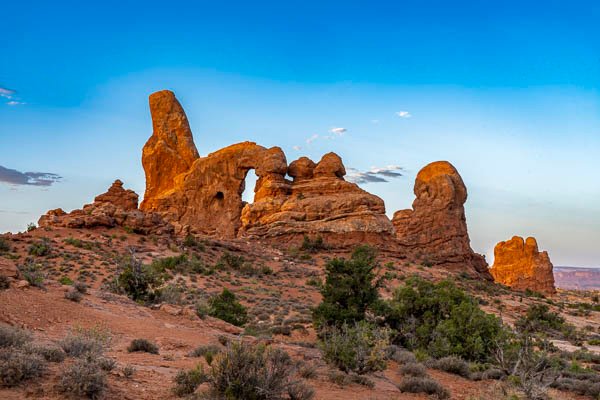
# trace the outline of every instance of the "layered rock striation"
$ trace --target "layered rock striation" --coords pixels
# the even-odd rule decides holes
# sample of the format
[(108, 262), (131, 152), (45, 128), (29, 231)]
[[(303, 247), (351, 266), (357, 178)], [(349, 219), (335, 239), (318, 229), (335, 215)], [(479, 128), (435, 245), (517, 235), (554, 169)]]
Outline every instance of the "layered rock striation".
[(503, 284), (517, 290), (530, 290), (549, 295), (556, 293), (553, 271), (553, 266), (546, 251), (539, 252), (537, 242), (535, 238), (529, 236), (525, 241), (522, 237), (514, 236), (511, 240), (500, 242), (494, 247), (494, 265), (489, 269), (495, 281)]
[(397, 242), (415, 257), (435, 265), (443, 265), (460, 267), (464, 265), (470, 266), (480, 273), (489, 276), (487, 272), (487, 264), (484, 258), (472, 250), (467, 228), (464, 206), (467, 199), (467, 189), (459, 173), (448, 161), (438, 161), (429, 164), (419, 171), (416, 178), (414, 188), (415, 199), (411, 209), (395, 211), (392, 221), (395, 228)]

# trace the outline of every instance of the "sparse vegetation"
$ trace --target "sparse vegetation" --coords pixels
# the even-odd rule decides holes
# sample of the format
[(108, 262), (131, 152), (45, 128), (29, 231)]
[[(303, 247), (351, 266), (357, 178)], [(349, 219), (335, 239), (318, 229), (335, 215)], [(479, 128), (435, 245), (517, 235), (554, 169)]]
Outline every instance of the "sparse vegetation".
[(208, 314), (213, 317), (218, 318), (237, 326), (243, 326), (248, 320), (247, 311), (243, 305), (237, 301), (234, 293), (225, 288), (220, 294), (209, 299), (208, 304)]
[(67, 336), (63, 340), (59, 342), (59, 344), (68, 356), (75, 357), (85, 356), (89, 354), (100, 354), (109, 346), (111, 339), (110, 333), (107, 330), (100, 327), (95, 327), (88, 329), (76, 328)]
[(127, 349), (128, 352), (144, 352), (152, 354), (159, 354), (159, 350), (158, 346), (154, 343), (146, 339), (139, 338), (133, 340), (130, 344)]
[(46, 370), (46, 362), (42, 357), (36, 354), (27, 352), (19, 348), (10, 347), (0, 349), (0, 385), (7, 387), (16, 386), (22, 382), (36, 377), (40, 377)]
[(9, 252), (10, 250), (11, 252), (11, 247), (7, 240), (5, 238), (1, 237), (0, 238), (0, 254)]
[(354, 372), (358, 374), (363, 374), (371, 372), (384, 370), (386, 367), (387, 350), (389, 345), (389, 333), (388, 329), (375, 327), (364, 321), (360, 321), (351, 325), (345, 323), (340, 326), (333, 326), (326, 328), (322, 331), (322, 338), (319, 344), (325, 360), (345, 372)]
[(83, 297), (83, 295), (78, 291), (73, 288), (64, 293), (64, 296), (65, 298), (74, 302), (80, 302)]
[(40, 288), (44, 288), (44, 281), (46, 276), (42, 270), (41, 266), (32, 262), (27, 262), (26, 264), (18, 266), (18, 269), (20, 277), (25, 280), (31, 285)]
[(461, 376), (465, 378), (469, 379), (471, 375), (469, 364), (460, 358), (455, 356), (448, 356), (436, 360), (432, 360), (428, 365), (432, 368), (453, 374)]
[(313, 240), (308, 235), (304, 235), (302, 243), (299, 250), (305, 251), (311, 253), (315, 253), (320, 251), (328, 249), (321, 235), (317, 235)]
[(46, 256), (50, 253), (51, 249), (50, 241), (45, 238), (35, 243), (31, 244), (28, 251), (29, 255), (40, 257)]
[(84, 358), (78, 360), (73, 364), (62, 372), (60, 376), (60, 381), (58, 387), (59, 390), (72, 396), (85, 397), (92, 399), (98, 399), (103, 395), (107, 387), (106, 371), (102, 367), (100, 363), (95, 361), (91, 358)]
[(401, 392), (412, 393), (424, 393), (430, 395), (435, 395), (439, 399), (447, 399), (451, 397), (449, 391), (436, 381), (429, 377), (405, 377), (398, 386), (398, 387)]
[(175, 387), (174, 385), (173, 392), (178, 396), (183, 397), (194, 393), (198, 386), (205, 382), (207, 382), (209, 378), (204, 372), (200, 365), (197, 365), (194, 369), (188, 370), (180, 370), (176, 375), (174, 379)]

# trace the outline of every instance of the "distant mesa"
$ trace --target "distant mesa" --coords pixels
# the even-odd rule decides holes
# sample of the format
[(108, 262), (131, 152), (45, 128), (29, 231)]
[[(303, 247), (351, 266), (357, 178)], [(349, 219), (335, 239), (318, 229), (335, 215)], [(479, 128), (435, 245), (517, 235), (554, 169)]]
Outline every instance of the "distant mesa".
[(489, 269), (495, 281), (503, 284), (517, 290), (527, 290), (527, 289), (549, 295), (556, 293), (553, 271), (553, 266), (546, 251), (539, 252), (537, 242), (535, 238), (529, 237), (525, 240), (521, 237), (515, 236), (510, 240), (501, 242), (496, 245), (494, 251), (494, 265)]

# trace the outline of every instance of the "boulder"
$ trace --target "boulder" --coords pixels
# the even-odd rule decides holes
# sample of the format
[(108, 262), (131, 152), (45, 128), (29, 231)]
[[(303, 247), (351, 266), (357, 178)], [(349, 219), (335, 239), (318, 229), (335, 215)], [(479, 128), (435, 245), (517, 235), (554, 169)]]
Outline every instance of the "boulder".
[(501, 242), (496, 245), (494, 249), (494, 264), (489, 270), (495, 281), (503, 284), (517, 290), (527, 290), (527, 289), (549, 295), (556, 293), (556, 289), (554, 283), (553, 266), (546, 251), (539, 252), (537, 242), (535, 238), (529, 237), (525, 240), (521, 237), (515, 236), (510, 240)]
[(467, 227), (464, 205), (467, 199), (467, 189), (460, 175), (453, 165), (446, 161), (438, 161), (429, 164), (419, 171), (416, 178), (414, 188), (415, 199), (411, 209), (397, 211), (394, 215), (392, 221), (396, 231), (396, 237), (400, 245), (406, 248), (412, 256), (422, 262), (428, 262), (434, 265), (442, 265), (459, 269), (464, 268), (471, 268), (486, 278), (491, 279), (487, 270), (487, 264), (482, 256), (474, 252), (471, 247)]

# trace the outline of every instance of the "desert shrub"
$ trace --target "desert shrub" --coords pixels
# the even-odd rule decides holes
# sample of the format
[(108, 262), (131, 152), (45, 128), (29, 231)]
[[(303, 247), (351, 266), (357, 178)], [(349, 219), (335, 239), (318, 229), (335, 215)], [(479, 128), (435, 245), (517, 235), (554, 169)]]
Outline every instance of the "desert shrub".
[(307, 364), (303, 363), (299, 366), (298, 370), (298, 374), (303, 378), (306, 379), (312, 379), (317, 377), (317, 369), (316, 365), (312, 364)]
[(136, 370), (136, 369), (133, 365), (127, 364), (129, 365), (125, 365), (122, 369), (123, 376), (128, 379), (130, 379), (135, 374)]
[(185, 247), (195, 249), (201, 251), (205, 251), (205, 245), (201, 242), (196, 239), (194, 235), (188, 234), (185, 238), (183, 244)]
[(95, 357), (92, 361), (96, 362), (103, 371), (109, 372), (113, 370), (116, 366), (116, 361), (113, 359), (105, 357)]
[(76, 302), (80, 302), (83, 297), (83, 295), (78, 291), (73, 288), (64, 293), (64, 297), (69, 300)]
[(201, 367), (199, 364), (196, 368), (189, 370), (180, 370), (176, 375), (174, 379), (175, 387), (174, 385), (173, 391), (176, 395), (182, 397), (192, 394), (197, 388), (201, 384), (208, 381), (208, 376)]
[(163, 277), (161, 273), (154, 268), (143, 264), (132, 255), (123, 259), (119, 266), (120, 272), (111, 286), (114, 291), (125, 294), (135, 301), (143, 303), (155, 301), (157, 295), (156, 291), (163, 281)]
[(368, 246), (359, 246), (354, 251), (350, 259), (332, 259), (326, 265), (326, 279), (320, 291), (323, 297), (322, 301), (313, 311), (313, 321), (316, 327), (331, 325), (340, 325), (344, 323), (352, 323), (364, 320), (366, 312), (377, 305), (379, 301), (378, 287), (381, 281), (376, 280), (376, 272), (378, 265), (375, 261), (375, 250)]
[(32, 340), (31, 333), (23, 329), (2, 323), (0, 323), (0, 348), (9, 347), (20, 347)]
[(550, 311), (548, 306), (544, 304), (533, 304), (528, 309), (525, 315), (517, 320), (516, 326), (519, 331), (537, 332), (560, 331), (563, 329), (565, 322), (564, 318), (558, 314)]
[(302, 245), (301, 243), (300, 250), (305, 251), (312, 253), (327, 249), (327, 248), (321, 235), (316, 236), (313, 240), (308, 235), (304, 235)]
[(221, 352), (221, 348), (219, 346), (210, 344), (208, 345), (203, 345), (199, 346), (193, 350), (189, 353), (188, 354), (189, 357), (205, 357), (207, 354), (211, 354), (213, 358), (216, 355)]
[(386, 366), (387, 347), (389, 346), (389, 333), (388, 329), (375, 327), (364, 321), (360, 321), (351, 325), (345, 323), (338, 327), (334, 325), (323, 330), (322, 334), (322, 338), (319, 343), (324, 359), (344, 372), (354, 372), (358, 374), (384, 370)]
[(234, 293), (225, 288), (224, 288), (221, 294), (211, 297), (208, 302), (209, 309), (208, 314), (213, 317), (218, 318), (234, 325), (241, 326), (245, 324), (248, 320), (247, 312), (245, 307), (237, 301)]
[(144, 352), (154, 354), (159, 354), (159, 350), (158, 346), (154, 343), (146, 339), (140, 338), (132, 340), (127, 349), (128, 352)]
[(169, 284), (161, 288), (156, 291), (156, 303), (178, 304), (182, 304), (182, 297), (184, 293), (184, 289), (174, 284)]
[(401, 392), (408, 393), (424, 393), (430, 395), (435, 395), (439, 399), (447, 399), (451, 397), (449, 391), (436, 381), (429, 377), (407, 377), (402, 380), (398, 387)]
[(281, 350), (258, 345), (252, 345), (241, 343), (232, 343), (226, 350), (217, 356), (211, 367), (209, 382), (213, 398), (267, 400), (307, 400), (313, 398), (314, 392), (300, 381), (294, 378), (295, 366), (288, 354)]
[(391, 353), (390, 358), (400, 364), (416, 363), (417, 361), (415, 355), (411, 352), (407, 350), (401, 349), (397, 349)]
[(8, 242), (5, 238), (0, 237), (0, 254), (3, 253), (5, 253), (11, 251), (11, 248)]
[(427, 365), (432, 368), (453, 374), (461, 376), (465, 378), (470, 378), (471, 373), (470, 371), (469, 364), (460, 358), (455, 356), (448, 356), (440, 359), (430, 361)]
[(400, 367), (399, 372), (403, 375), (415, 377), (424, 377), (428, 376), (426, 368), (421, 364), (419, 363), (412, 362), (410, 363), (404, 364)]
[(101, 354), (109, 346), (111, 338), (109, 332), (99, 327), (94, 327), (89, 329), (77, 328), (67, 335), (59, 344), (68, 356), (75, 357), (79, 357), (91, 354)]
[(411, 350), (424, 351), (435, 357), (442, 357), (450, 355), (456, 355), (468, 360), (483, 361), (490, 357), (499, 340), (503, 337), (504, 329), (499, 319), (493, 315), (484, 313), (477, 305), (477, 301), (449, 281), (445, 281), (435, 284), (416, 277), (407, 280), (407, 284), (397, 289), (392, 299), (384, 304), (381, 310), (386, 322), (397, 334), (393, 341)]
[(482, 374), (482, 379), (499, 380), (503, 379), (506, 377), (506, 373), (500, 369), (496, 368), (491, 368), (487, 370), (485, 370)]
[(60, 376), (60, 380), (58, 386), (59, 390), (72, 396), (85, 397), (92, 399), (97, 399), (101, 397), (107, 388), (106, 372), (102, 369), (101, 364), (91, 359), (80, 359), (62, 372)]
[(48, 239), (45, 238), (35, 243), (31, 244), (28, 250), (29, 255), (41, 257), (45, 256), (49, 254), (50, 254), (51, 249), (51, 245)]
[(19, 273), (20, 277), (25, 280), (31, 285), (36, 287), (43, 288), (44, 286), (43, 284), (46, 277), (41, 268), (41, 266), (32, 262), (27, 262), (26, 264), (17, 266)]
[(55, 345), (47, 345), (31, 344), (26, 347), (26, 351), (35, 354), (39, 355), (47, 361), (50, 362), (61, 363), (66, 357), (65, 352), (59, 347)]
[(73, 284), (73, 288), (77, 291), (82, 294), (86, 294), (87, 292), (88, 287), (87, 286), (84, 282), (78, 281)]
[(41, 356), (16, 348), (2, 348), (0, 351), (0, 386), (11, 387), (18, 385), (22, 382), (42, 375), (46, 369), (46, 362)]
[(559, 378), (550, 385), (554, 388), (569, 391), (582, 395), (587, 395), (594, 399), (599, 398), (600, 394), (600, 383), (587, 380), (582, 380), (571, 378)]
[(363, 375), (359, 375), (354, 373), (347, 373), (336, 370), (331, 370), (333, 371), (329, 371), (328, 376), (329, 381), (336, 384), (341, 387), (344, 387), (350, 384), (357, 384), (365, 386), (372, 388), (374, 387), (374, 382)]

